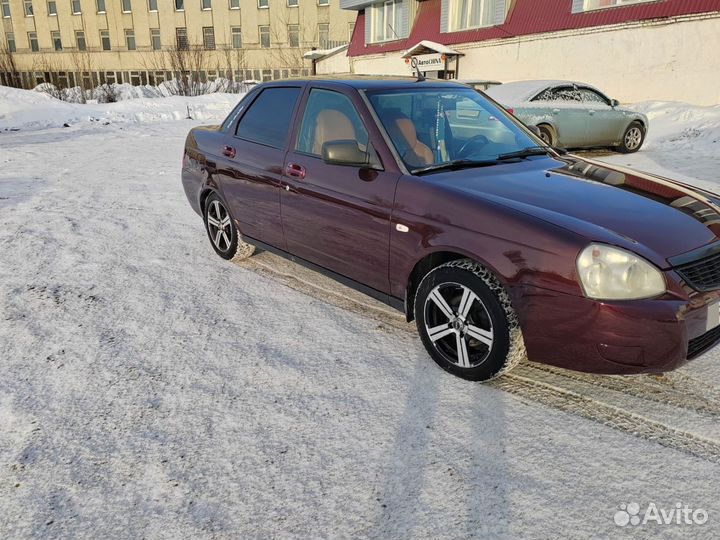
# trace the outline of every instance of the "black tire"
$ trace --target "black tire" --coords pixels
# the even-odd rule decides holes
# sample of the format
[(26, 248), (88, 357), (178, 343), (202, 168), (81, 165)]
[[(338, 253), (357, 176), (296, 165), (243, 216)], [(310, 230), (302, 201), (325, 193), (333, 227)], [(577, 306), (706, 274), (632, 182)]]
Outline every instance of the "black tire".
[[(438, 266), (427, 274), (419, 284), (414, 302), (416, 324), (422, 341), (433, 360), (443, 369), (461, 378), (476, 381), (488, 381), (509, 371), (526, 356), (523, 338), (517, 317), (511, 305), (509, 297), (497, 279), (486, 269), (473, 260), (461, 259)], [(465, 361), (457, 353), (462, 346), (466, 352)], [(451, 311), (451, 318), (445, 315), (448, 307)], [(445, 310), (441, 306), (442, 300), (446, 302)], [(443, 300), (436, 299), (438, 293)]]
[(620, 145), (616, 148), (619, 152), (627, 154), (637, 152), (642, 146), (645, 140), (646, 130), (642, 123), (635, 121), (628, 126), (623, 134), (623, 138)]
[(213, 193), (205, 200), (204, 211), (204, 221), (207, 234), (214, 251), (223, 259), (237, 261), (246, 259), (254, 253), (255, 246), (243, 242), (239, 235), (234, 222), (225, 204), (217, 194)]
[(556, 139), (554, 131), (552, 127), (546, 124), (541, 124), (537, 126), (540, 133), (540, 138), (550, 146), (555, 146), (556, 142)]

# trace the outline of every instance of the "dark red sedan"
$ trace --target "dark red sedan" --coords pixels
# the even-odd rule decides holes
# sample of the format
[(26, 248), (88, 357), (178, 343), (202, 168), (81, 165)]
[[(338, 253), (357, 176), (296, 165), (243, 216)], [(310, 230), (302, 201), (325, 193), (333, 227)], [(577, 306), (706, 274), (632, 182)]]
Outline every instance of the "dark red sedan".
[(466, 86), (452, 82), (357, 78), (280, 81), (259, 85), (243, 98), (221, 126), (195, 127), (187, 137), (182, 177), (189, 203), (203, 217), (213, 249), (225, 259), (251, 256), (256, 246), (290, 258), (406, 312), (408, 320), (415, 319), (424, 345), (439, 366), (465, 379), (488, 380), (508, 370), (522, 358), (587, 372), (617, 374), (670, 371), (710, 348), (720, 339), (720, 197), (670, 180), (603, 164), (554, 150), (492, 100)]

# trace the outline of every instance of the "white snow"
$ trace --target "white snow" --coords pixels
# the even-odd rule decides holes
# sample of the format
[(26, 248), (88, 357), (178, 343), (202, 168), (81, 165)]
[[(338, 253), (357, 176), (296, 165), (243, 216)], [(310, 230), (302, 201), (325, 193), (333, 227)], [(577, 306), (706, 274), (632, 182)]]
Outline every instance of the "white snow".
[(0, 132), (10, 130), (34, 130), (61, 127), (65, 124), (112, 123), (143, 123), (185, 119), (188, 115), (188, 109), (193, 119), (204, 120), (222, 119), (243, 95), (237, 94), (210, 94), (193, 97), (174, 96), (160, 99), (139, 97), (135, 99), (125, 99), (116, 103), (104, 103), (80, 104), (60, 101), (42, 92), (22, 90), (0, 86)]
[[(139, 99), (112, 105), (70, 105), (0, 87), (0, 126), (19, 132), (0, 132), (0, 536), (4, 538), (511, 538), (711, 538), (720, 536), (720, 508), (716, 486), (720, 473), (720, 354), (715, 352), (693, 362), (669, 379), (586, 377), (521, 366), (515, 377), (494, 385), (471, 384), (446, 375), (430, 361), (414, 331), (398, 314), (309, 271), (265, 253), (237, 266), (213, 254), (199, 218), (188, 206), (178, 175), (184, 137), (191, 125), (220, 121), (239, 96), (210, 95), (199, 98)], [(647, 102), (636, 107), (651, 116), (652, 127), (646, 149), (636, 155), (602, 158), (718, 185), (720, 109)], [(673, 509), (678, 501), (709, 512), (706, 525), (616, 527), (612, 519), (620, 505), (634, 502)], [(184, 120), (186, 102), (204, 115), (200, 120)], [(88, 121), (91, 116), (111, 120), (109, 125)]]

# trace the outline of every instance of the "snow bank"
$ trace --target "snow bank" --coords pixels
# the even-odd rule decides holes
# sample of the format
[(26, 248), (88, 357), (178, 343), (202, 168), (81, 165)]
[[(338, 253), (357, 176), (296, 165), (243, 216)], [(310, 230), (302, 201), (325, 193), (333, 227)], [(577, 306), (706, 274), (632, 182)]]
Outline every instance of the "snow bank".
[(720, 157), (720, 105), (712, 106), (696, 106), (680, 102), (656, 102), (651, 101), (635, 104), (629, 108), (647, 115), (650, 122), (650, 129), (646, 148), (666, 147), (675, 151), (681, 150), (709, 152), (714, 153), (715, 157)]
[(221, 122), (243, 94), (222, 94), (218, 93), (192, 97), (175, 96), (162, 98), (152, 98), (140, 97), (142, 91), (138, 92), (137, 99), (130, 99), (115, 103), (95, 103), (81, 104), (62, 102), (43, 93), (0, 86), (0, 131), (17, 130), (36, 130), (88, 122), (115, 123), (141, 123), (167, 121), (186, 119), (189, 110), (193, 119)]

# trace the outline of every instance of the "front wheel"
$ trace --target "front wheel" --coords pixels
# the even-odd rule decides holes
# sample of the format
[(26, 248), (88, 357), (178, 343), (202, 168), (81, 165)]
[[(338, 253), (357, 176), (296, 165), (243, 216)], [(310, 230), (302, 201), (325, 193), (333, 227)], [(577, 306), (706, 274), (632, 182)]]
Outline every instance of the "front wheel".
[(644, 141), (645, 135), (645, 128), (640, 122), (632, 122), (625, 130), (621, 144), (617, 149), (622, 153), (633, 153), (638, 151), (641, 147)]
[(470, 259), (461, 259), (444, 264), (430, 271), (423, 279), (418, 287), (414, 304), (416, 322), (422, 341), (430, 355), (440, 367), (464, 379), (479, 381), (487, 381), (507, 372), (526, 356), (523, 338), (517, 318), (506, 292), (498, 281), (488, 270)]
[(242, 241), (235, 225), (224, 203), (217, 194), (213, 193), (207, 199), (205, 203), (204, 214), (205, 225), (212, 247), (218, 255), (227, 260), (242, 260), (251, 256), (255, 252), (255, 247)]

